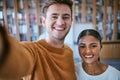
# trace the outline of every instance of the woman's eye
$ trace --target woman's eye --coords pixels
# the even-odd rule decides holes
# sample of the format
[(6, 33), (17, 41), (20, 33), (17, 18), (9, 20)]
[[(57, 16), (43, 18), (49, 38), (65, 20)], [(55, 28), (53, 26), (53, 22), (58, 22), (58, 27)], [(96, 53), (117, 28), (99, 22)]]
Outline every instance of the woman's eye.
[(90, 47), (94, 47), (92, 48), (97, 47), (97, 45), (93, 45)]

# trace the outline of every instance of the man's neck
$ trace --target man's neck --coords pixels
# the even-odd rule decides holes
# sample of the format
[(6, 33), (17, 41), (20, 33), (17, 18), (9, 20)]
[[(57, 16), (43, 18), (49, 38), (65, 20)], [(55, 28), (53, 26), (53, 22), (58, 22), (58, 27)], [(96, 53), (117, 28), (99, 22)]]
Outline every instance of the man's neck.
[(45, 40), (47, 43), (53, 47), (58, 48), (62, 48), (64, 45), (64, 40), (53, 40), (46, 38), (45, 39)]

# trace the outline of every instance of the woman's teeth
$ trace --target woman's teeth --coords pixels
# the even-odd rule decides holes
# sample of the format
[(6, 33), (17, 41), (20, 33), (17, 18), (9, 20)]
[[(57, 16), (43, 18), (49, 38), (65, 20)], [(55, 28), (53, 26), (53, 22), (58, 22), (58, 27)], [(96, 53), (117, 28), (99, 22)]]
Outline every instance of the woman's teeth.
[(93, 57), (92, 53), (91, 55), (85, 55), (86, 58), (92, 58)]

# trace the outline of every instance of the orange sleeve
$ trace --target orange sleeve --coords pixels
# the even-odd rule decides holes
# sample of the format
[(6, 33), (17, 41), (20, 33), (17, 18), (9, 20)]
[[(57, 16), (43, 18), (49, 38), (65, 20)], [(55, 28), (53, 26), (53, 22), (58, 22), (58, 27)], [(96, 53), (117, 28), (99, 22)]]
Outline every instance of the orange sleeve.
[[(31, 50), (30, 50), (29, 46), (22, 45), (21, 43), (9, 36), (8, 35), (8, 39), (10, 47), (8, 52), (5, 54), (7, 54), (4, 58), (2, 64), (0, 64), (0, 78), (16, 79), (26, 75), (31, 74), (32, 71), (35, 63), (35, 56), (33, 51)], [(26, 48), (27, 46), (28, 48), (28, 49)]]

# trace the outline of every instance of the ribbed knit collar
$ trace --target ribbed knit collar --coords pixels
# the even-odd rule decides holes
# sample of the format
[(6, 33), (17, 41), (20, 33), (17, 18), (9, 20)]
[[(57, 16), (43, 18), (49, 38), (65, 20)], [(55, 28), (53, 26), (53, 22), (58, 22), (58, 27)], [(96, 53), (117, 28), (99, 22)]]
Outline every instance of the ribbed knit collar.
[(53, 52), (61, 52), (67, 48), (68, 47), (64, 45), (64, 47), (62, 48), (56, 48), (52, 46), (45, 41), (45, 39), (43, 39), (39, 41), (39, 44), (42, 43), (42, 46), (47, 47), (45, 48)]

